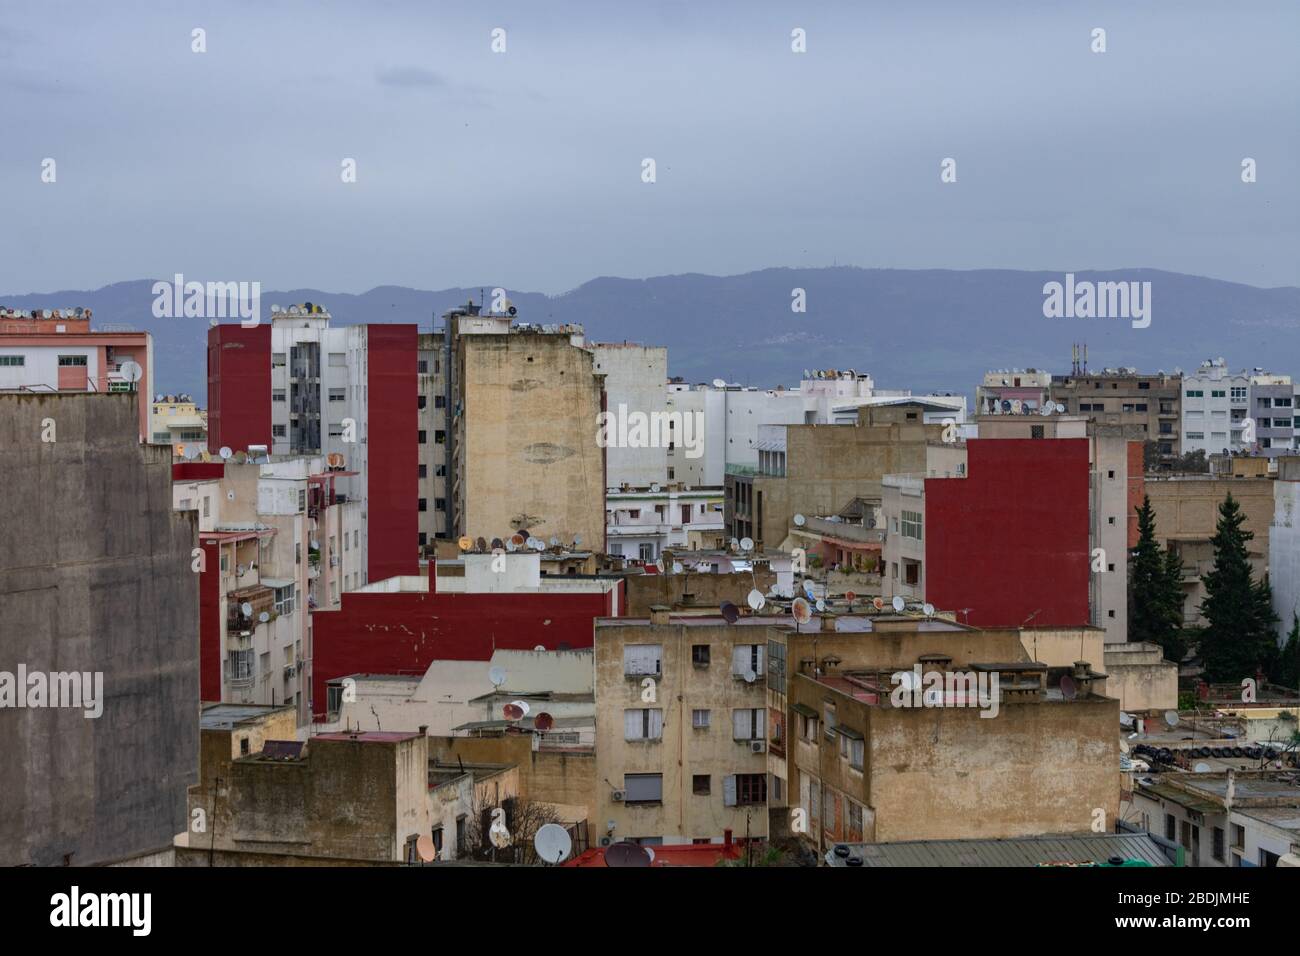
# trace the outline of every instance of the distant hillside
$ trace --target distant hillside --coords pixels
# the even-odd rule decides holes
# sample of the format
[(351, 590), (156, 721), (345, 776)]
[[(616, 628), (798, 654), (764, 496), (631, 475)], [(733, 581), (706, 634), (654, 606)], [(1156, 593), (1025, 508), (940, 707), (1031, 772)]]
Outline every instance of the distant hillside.
[[(669, 346), (670, 373), (694, 382), (718, 378), (765, 386), (796, 383), (804, 368), (853, 368), (871, 373), (880, 387), (946, 390), (970, 395), (985, 370), (1013, 366), (1069, 371), (1071, 342), (1087, 341), (1091, 367), (1134, 366), (1146, 371), (1193, 368), (1205, 358), (1223, 356), (1232, 368), (1262, 366), (1278, 372), (1300, 373), (1300, 287), (1264, 289), (1224, 281), (1152, 270), (1076, 273), (1076, 281), (1151, 281), (1152, 324), (1141, 330), (1120, 319), (1046, 319), (1042, 312), (1044, 282), (1063, 280), (1063, 274), (1004, 270), (891, 270), (836, 267), (820, 269), (772, 269), (726, 277), (691, 274), (642, 279), (597, 278), (559, 296), (508, 290), (522, 321), (581, 323), (594, 341), (631, 341)], [(190, 393), (206, 401), (206, 319), (154, 319), (150, 280), (136, 280), (94, 290), (32, 295), (0, 294), (0, 304), (13, 308), (92, 307), (95, 324), (120, 323), (150, 331), (155, 339), (158, 390)], [(412, 322), (431, 330), (435, 316), (481, 293), (478, 287), (428, 291), (385, 285), (359, 295), (304, 289), (268, 291), (261, 296), (264, 320), (272, 304), (323, 303), (337, 323)], [(806, 290), (807, 312), (791, 311), (792, 289)]]

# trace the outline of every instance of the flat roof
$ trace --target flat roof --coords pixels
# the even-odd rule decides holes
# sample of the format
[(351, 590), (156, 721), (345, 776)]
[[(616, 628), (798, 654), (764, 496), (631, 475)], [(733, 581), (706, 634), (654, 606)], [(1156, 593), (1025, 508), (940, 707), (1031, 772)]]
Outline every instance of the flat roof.
[(293, 707), (284, 705), (263, 705), (220, 703), (204, 707), (200, 716), (200, 729), (232, 729), (236, 724), (282, 711), (292, 711)]
[(1139, 834), (1092, 834), (1045, 836), (1011, 839), (918, 841), (882, 844), (836, 844), (849, 850), (847, 856), (836, 855), (834, 848), (825, 855), (826, 862), (833, 867), (847, 867), (851, 858), (859, 859), (861, 867), (1013, 867), (1046, 865), (1056, 863), (1103, 863), (1112, 858), (1141, 861), (1152, 866), (1172, 866), (1162, 848), (1147, 833)]
[(310, 737), (308, 743), (319, 740), (334, 741), (353, 741), (367, 743), (394, 743), (418, 738), (422, 735), (417, 731), (366, 731), (364, 732), (340, 732), (321, 734)]
[[(957, 632), (973, 630), (957, 623), (937, 618), (915, 618), (892, 615), (833, 615), (834, 631), (838, 633), (869, 633), (875, 629), (874, 621), (906, 621), (915, 624), (917, 632)], [(770, 626), (795, 630), (795, 625), (788, 613), (772, 614), (742, 614), (734, 624), (728, 625), (720, 613), (696, 614), (673, 612), (669, 615), (669, 624), (695, 627), (708, 626)], [(600, 617), (595, 622), (602, 626), (642, 626), (651, 624), (650, 618)], [(799, 626), (799, 633), (815, 633), (821, 631), (821, 618), (815, 616), (808, 624)]]

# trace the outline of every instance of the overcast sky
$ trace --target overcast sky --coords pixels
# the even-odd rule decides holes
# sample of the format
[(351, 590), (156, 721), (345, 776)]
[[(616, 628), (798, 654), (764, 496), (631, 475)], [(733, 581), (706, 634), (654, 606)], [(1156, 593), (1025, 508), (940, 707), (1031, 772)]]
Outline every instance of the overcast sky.
[[(359, 292), (384, 283), (434, 288), (466, 284), (558, 293), (599, 275), (726, 274), (773, 266), (1065, 269), (1152, 267), (1270, 286), (1300, 284), (1300, 3), (1281, 2), (813, 2), (321, 2), (83, 2), (3, 0), (0, 20), (0, 292), (49, 291), (180, 273), (202, 280), (260, 280), (265, 287)], [(955, 158), (958, 182), (940, 183), (940, 161)], [(1242, 158), (1256, 159), (1258, 182), (1241, 182)], [(791, 52), (793, 28), (806, 30), (807, 53)], [(642, 159), (655, 159), (657, 182), (642, 183)], [(207, 53), (191, 52), (193, 29), (205, 29)], [(343, 159), (356, 160), (357, 182), (341, 182)], [(55, 159), (56, 183), (41, 182), (43, 159)], [(507, 52), (493, 53), (491, 32), (504, 28)], [(1096, 27), (1106, 29), (1106, 53), (1091, 52)]]

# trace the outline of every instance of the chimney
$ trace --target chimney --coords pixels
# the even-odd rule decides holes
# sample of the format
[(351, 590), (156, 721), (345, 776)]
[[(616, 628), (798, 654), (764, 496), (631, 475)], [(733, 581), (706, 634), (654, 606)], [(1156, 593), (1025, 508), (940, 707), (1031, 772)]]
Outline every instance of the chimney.
[(669, 621), (670, 607), (657, 604), (650, 607), (650, 620), (653, 625), (667, 625)]

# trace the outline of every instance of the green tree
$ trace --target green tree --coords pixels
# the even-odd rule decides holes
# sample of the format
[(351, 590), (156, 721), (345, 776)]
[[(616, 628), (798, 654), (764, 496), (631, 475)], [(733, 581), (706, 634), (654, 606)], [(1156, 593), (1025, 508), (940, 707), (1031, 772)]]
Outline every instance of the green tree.
[(1129, 640), (1155, 643), (1162, 647), (1166, 660), (1181, 661), (1186, 651), (1186, 643), (1181, 631), (1183, 599), (1181, 580), (1183, 562), (1171, 551), (1162, 552), (1156, 540), (1154, 512), (1148, 497), (1144, 497), (1143, 504), (1138, 510), (1139, 541), (1131, 553), (1129, 591)]
[(1286, 641), (1280, 652), (1276, 669), (1276, 676), (1270, 675), (1275, 682), (1290, 688), (1300, 687), (1300, 615), (1293, 614), (1293, 624)]
[(1237, 682), (1267, 667), (1277, 659), (1275, 628), (1278, 619), (1271, 609), (1271, 588), (1266, 578), (1254, 582), (1246, 545), (1255, 535), (1243, 528), (1245, 517), (1237, 501), (1229, 494), (1220, 506), (1216, 533), (1212, 540), (1215, 553), (1214, 567), (1203, 579), (1207, 596), (1200, 606), (1207, 623), (1200, 645), (1200, 652), (1206, 678), (1213, 682)]

